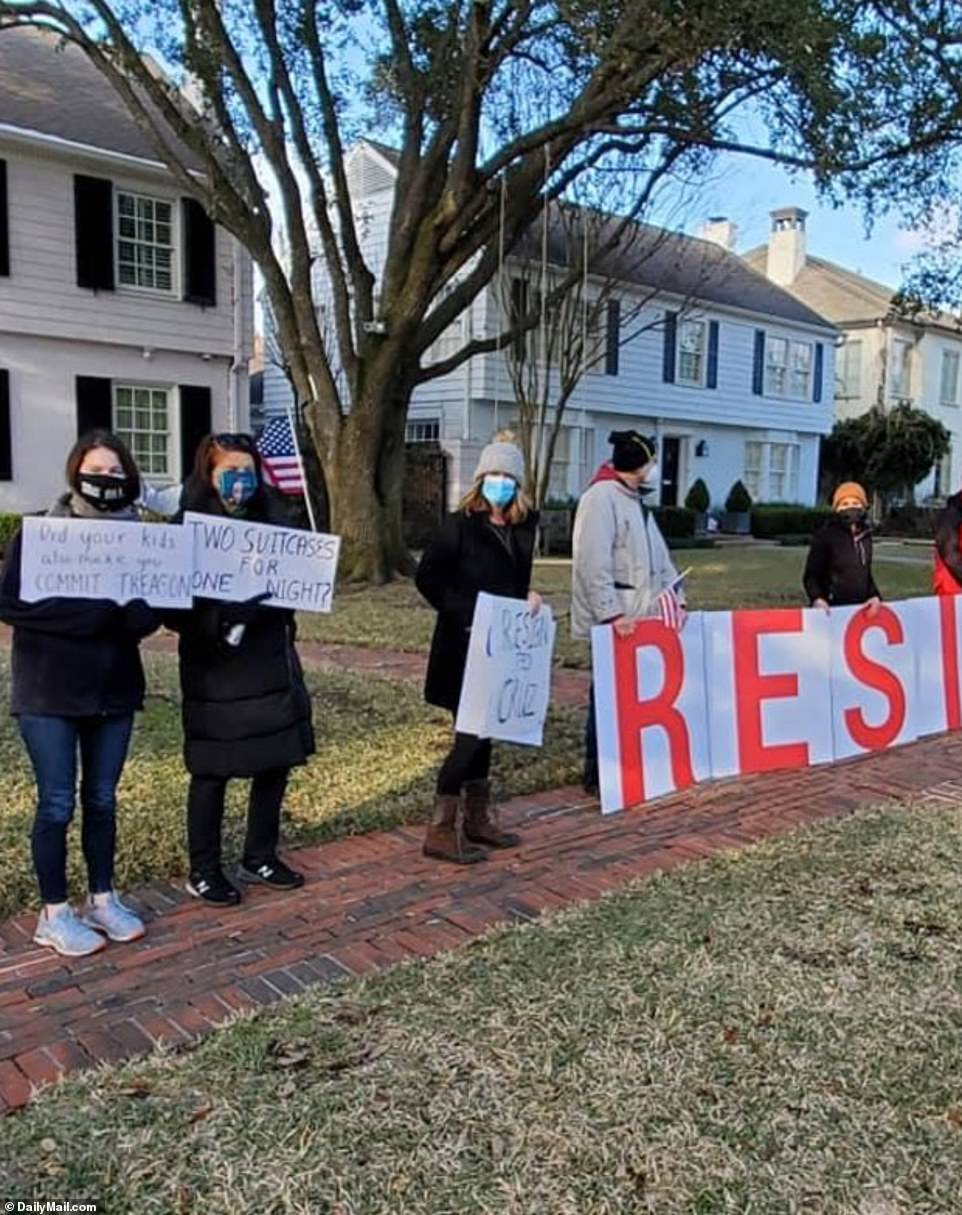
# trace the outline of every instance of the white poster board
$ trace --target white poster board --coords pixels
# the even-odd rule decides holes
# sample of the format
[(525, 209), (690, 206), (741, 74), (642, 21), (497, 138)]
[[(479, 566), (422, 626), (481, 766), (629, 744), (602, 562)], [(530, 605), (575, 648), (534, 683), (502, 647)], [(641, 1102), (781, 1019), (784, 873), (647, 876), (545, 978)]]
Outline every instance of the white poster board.
[(591, 644), (595, 700), (602, 709), (596, 715), (601, 806), (604, 814), (681, 789), (711, 776), (707, 702), (704, 692), (704, 613), (692, 613), (679, 635), (656, 618), (640, 620), (630, 638), (619, 638), (610, 624), (592, 629)]
[(332, 535), (187, 512), (184, 517), (184, 529), (192, 538), (194, 557), (193, 594), (197, 597), (221, 601), (242, 601), (266, 594), (265, 605), (302, 611), (327, 613), (331, 611), (341, 538)]
[(33, 603), (49, 598), (105, 599), (121, 604), (140, 598), (156, 608), (188, 608), (192, 605), (193, 545), (191, 535), (182, 527), (126, 521), (26, 516), (23, 521), (21, 561), (21, 599)]
[(544, 604), (538, 614), (532, 614), (525, 601), (481, 593), (478, 597), (473, 620), (466, 667), (455, 727), (457, 731), (481, 737), (536, 746), (542, 746), (544, 725), (550, 697), (551, 670), (556, 626), (550, 607)]

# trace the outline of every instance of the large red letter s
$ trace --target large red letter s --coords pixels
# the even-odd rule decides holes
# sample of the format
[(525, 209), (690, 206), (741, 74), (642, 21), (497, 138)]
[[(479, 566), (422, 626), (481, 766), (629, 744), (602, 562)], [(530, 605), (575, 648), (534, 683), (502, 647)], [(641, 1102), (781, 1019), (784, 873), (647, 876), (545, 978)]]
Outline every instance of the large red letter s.
[(890, 609), (884, 607), (871, 619), (862, 611), (854, 615), (845, 630), (844, 643), (845, 660), (853, 676), (860, 682), (885, 696), (889, 703), (888, 718), (878, 726), (869, 726), (860, 708), (848, 708), (844, 714), (846, 728), (857, 745), (867, 750), (881, 750), (891, 745), (901, 732), (906, 719), (906, 693), (900, 679), (893, 671), (866, 657), (861, 648), (864, 635), (871, 628), (880, 628), (891, 645), (904, 643), (904, 634), (901, 621)]
[(799, 693), (799, 674), (791, 672), (768, 675), (762, 674), (759, 667), (758, 639), (761, 635), (801, 633), (803, 629), (802, 609), (770, 610), (738, 611), (732, 615), (736, 718), (740, 772), (744, 773), (803, 767), (809, 765), (809, 746), (805, 742), (765, 745), (763, 735), (761, 705), (764, 700), (797, 697)]
[[(613, 636), (619, 746), (621, 758), (623, 803), (628, 807), (646, 800), (641, 731), (656, 725), (664, 730), (669, 741), (672, 775), (676, 788), (683, 789), (694, 783), (689, 732), (684, 716), (675, 706), (683, 686), (685, 673), (684, 654), (679, 636), (657, 620), (642, 620), (629, 637)], [(644, 646), (652, 646), (661, 653), (665, 669), (664, 683), (656, 696), (643, 700), (638, 698), (637, 651)]]

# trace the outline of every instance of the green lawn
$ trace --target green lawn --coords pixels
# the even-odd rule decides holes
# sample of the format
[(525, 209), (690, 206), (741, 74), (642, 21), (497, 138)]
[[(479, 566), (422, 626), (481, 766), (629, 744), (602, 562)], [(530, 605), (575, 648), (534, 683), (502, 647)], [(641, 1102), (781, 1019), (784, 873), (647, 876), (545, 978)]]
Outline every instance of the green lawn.
[[(764, 606), (785, 606), (804, 602), (800, 578), (807, 550), (803, 548), (743, 548), (679, 550), (673, 554), (678, 570), (693, 567), (686, 588), (691, 609), (716, 610)], [(313, 640), (418, 651), (428, 648), (435, 617), (409, 580), (379, 588), (339, 589), (331, 615), (310, 614), (300, 617), (301, 636)], [(536, 565), (533, 584), (549, 601), (561, 619), (556, 652), (562, 664), (583, 667), (588, 665), (587, 646), (571, 639), (568, 624), (571, 573), (569, 563), (541, 562)], [(874, 572), (884, 597), (891, 599), (929, 594), (931, 573), (928, 565), (912, 565), (878, 559)]]
[[(284, 841), (289, 847), (384, 828), (427, 816), (438, 766), (449, 743), (450, 717), (424, 705), (419, 687), (406, 682), (387, 683), (348, 673), (310, 675), (319, 753), (294, 775), (286, 803)], [(148, 658), (150, 695), (146, 712), (139, 716), (132, 751), (119, 792), (118, 883), (120, 889), (185, 872), (184, 819), (187, 779), (182, 762), (176, 666), (170, 658)], [(35, 801), (33, 778), (14, 722), (5, 715), (0, 720), (0, 761), (6, 792), (0, 816), (0, 918), (37, 902), (28, 841)], [(553, 787), (575, 780), (580, 772), (583, 712), (561, 709), (551, 715), (544, 749), (498, 746), (495, 770), (501, 792), (511, 794)], [(242, 844), (245, 782), (236, 782), (230, 795), (225, 856), (237, 858)], [(70, 871), (74, 895), (81, 893), (83, 868), (77, 821), (71, 832)], [(0, 698), (7, 700), (8, 659), (0, 660)]]
[(505, 929), (461, 953), (298, 998), (257, 1019), (238, 1021), (186, 1056), (164, 1056), (71, 1079), (4, 1124), (0, 1155), (5, 1200), (94, 1199), (112, 1215), (206, 1211), (213, 1215), (636, 1215), (945, 1215), (962, 1210), (962, 996), (960, 990), (962, 811), (873, 811), (639, 884), (630, 891), (524, 928)]

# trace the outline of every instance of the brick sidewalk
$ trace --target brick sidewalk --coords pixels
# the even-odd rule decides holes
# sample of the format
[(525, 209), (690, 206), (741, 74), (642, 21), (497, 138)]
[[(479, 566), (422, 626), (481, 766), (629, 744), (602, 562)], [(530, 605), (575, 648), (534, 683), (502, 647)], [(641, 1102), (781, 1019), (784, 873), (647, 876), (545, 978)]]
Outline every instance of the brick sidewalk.
[(255, 889), (241, 908), (220, 912), (195, 902), (171, 883), (149, 887), (130, 897), (151, 923), (146, 940), (130, 946), (112, 945), (96, 956), (71, 963), (32, 945), (33, 914), (0, 924), (0, 1111), (25, 1105), (34, 1085), (53, 1080), (66, 1071), (144, 1053), (158, 1043), (189, 1045), (237, 1010), (265, 1006), (312, 985), (370, 971), (401, 960), (458, 947), (494, 923), (535, 919), (540, 913), (623, 886), (629, 880), (786, 831), (799, 824), (846, 814), (860, 805), (889, 799), (962, 802), (962, 734), (922, 741), (894, 751), (833, 766), (705, 784), (687, 793), (605, 819), (577, 790), (563, 789), (516, 800), (505, 808), (505, 820), (522, 827), (525, 846), (465, 870), (424, 859), (419, 852), (421, 829), (414, 827), (347, 839), (299, 852), (294, 861), (308, 875), (304, 889), (288, 896)]

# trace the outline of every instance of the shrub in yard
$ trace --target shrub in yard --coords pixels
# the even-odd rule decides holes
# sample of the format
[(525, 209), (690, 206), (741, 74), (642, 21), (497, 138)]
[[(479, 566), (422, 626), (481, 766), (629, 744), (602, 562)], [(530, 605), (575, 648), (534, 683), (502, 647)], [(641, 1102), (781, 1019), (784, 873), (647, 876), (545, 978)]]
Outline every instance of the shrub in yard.
[(798, 504), (759, 504), (752, 508), (751, 531), (756, 538), (774, 538), (789, 535), (810, 537), (832, 514), (831, 507), (809, 507)]
[(752, 507), (752, 498), (742, 481), (738, 480), (732, 486), (725, 503), (725, 511), (731, 514), (743, 514), (749, 512)]
[(699, 514), (704, 514), (709, 510), (710, 498), (708, 487), (703, 479), (698, 478), (689, 489), (684, 502), (685, 507)]
[(22, 518), (19, 514), (3, 513), (0, 517), (0, 554), (4, 553), (20, 529)]
[(695, 512), (687, 507), (664, 507), (655, 507), (653, 511), (660, 530), (665, 538), (689, 538), (694, 536), (695, 530)]

